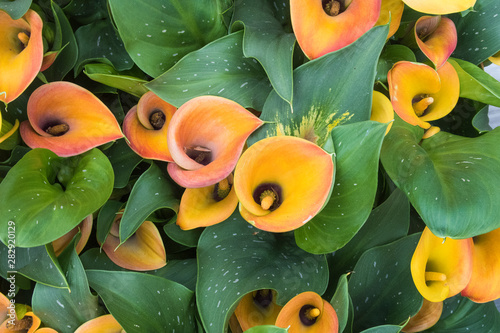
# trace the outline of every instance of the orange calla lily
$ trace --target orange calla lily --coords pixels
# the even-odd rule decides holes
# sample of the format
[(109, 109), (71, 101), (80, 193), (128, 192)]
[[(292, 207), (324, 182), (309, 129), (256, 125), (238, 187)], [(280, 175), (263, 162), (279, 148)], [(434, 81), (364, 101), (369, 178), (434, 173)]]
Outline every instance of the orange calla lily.
[(274, 325), (279, 313), (283, 307), (276, 304), (276, 291), (269, 289), (263, 289), (261, 290), (257, 290), (247, 294), (241, 299), (235, 311), (235, 315), (237, 318), (242, 330), (245, 331), (255, 326), (264, 325)]
[(57, 331), (51, 328), (43, 327), (45, 328), (38, 328), (41, 324), (41, 319), (32, 312), (26, 312), (22, 319), (18, 319), (10, 320), (10, 318), (4, 321), (0, 326), (0, 333), (15, 333), (19, 332), (32, 333), (57, 333)]
[(489, 60), (493, 63), (500, 66), (500, 51), (490, 57), (487, 59)]
[(314, 59), (326, 54), (340, 49), (352, 43), (376, 24), (379, 17), (381, 5), (381, 0), (343, 0), (317, 1), (290, 0), (290, 6), (292, 27), (300, 47), (309, 59)]
[(464, 11), (474, 6), (477, 0), (441, 0), (437, 1), (433, 0), (402, 0), (406, 5), (415, 10), (424, 13), (438, 15), (442, 15)]
[(172, 179), (182, 186), (188, 188), (196, 188), (209, 186), (215, 184), (228, 177), (233, 170), (237, 162), (248, 136), (255, 130), (262, 125), (262, 121), (240, 105), (230, 100), (221, 97), (211, 96), (203, 96), (192, 99), (181, 106), (173, 116), (170, 123), (167, 137), (169, 149), (175, 163), (169, 163), (168, 172)]
[(160, 233), (152, 221), (145, 221), (130, 238), (120, 245), (119, 232), (119, 225), (123, 212), (118, 212), (114, 220), (110, 231), (102, 247), (109, 258), (116, 264), (121, 267), (132, 270), (142, 271), (158, 269), (166, 265), (166, 254), (163, 242)]
[(394, 120), (394, 111), (390, 100), (382, 93), (377, 91), (373, 91), (372, 102), (371, 115), (370, 120), (376, 121), (382, 123), (386, 123), (391, 122), (388, 126), (385, 135), (389, 132), (392, 126), (392, 121)]
[(107, 314), (93, 319), (88, 321), (80, 326), (74, 333), (125, 333), (121, 326), (111, 314)]
[(472, 256), (473, 246), (472, 239), (462, 239), (458, 240), (449, 238), (443, 239), (436, 236), (426, 227), (423, 231), (411, 261), (411, 274), (416, 287), (422, 296), (426, 299), (432, 302), (440, 302), (461, 292), (469, 282), (472, 272)]
[(331, 304), (321, 298), (321, 296), (313, 292), (303, 292), (293, 298), (287, 303), (280, 312), (276, 321), (275, 325), (284, 328), (288, 328), (288, 333), (301, 333), (312, 332), (322, 333), (326, 332), (333, 333), (337, 333), (339, 324), (337, 315)]
[(17, 20), (13, 20), (5, 11), (0, 11), (0, 102), (9, 103), (17, 98), (30, 84), (34, 79), (40, 70), (42, 64), (43, 54), (43, 43), (42, 34), (43, 22), (39, 15), (34, 11), (29, 9), (23, 17)]
[(89, 237), (92, 230), (93, 218), (92, 214), (90, 214), (78, 225), (69, 232), (57, 239), (52, 242), (52, 247), (53, 245), (55, 255), (59, 256), (72, 240), (76, 234), (80, 231), (81, 232), (81, 236), (77, 244), (75, 249), (78, 255), (81, 252), (87, 243)]
[(388, 35), (387, 38), (388, 39), (393, 36), (398, 29), (399, 28), (404, 9), (404, 4), (402, 0), (382, 0), (381, 3), (380, 15), (375, 25), (384, 25), (390, 22)]
[(116, 119), (109, 109), (95, 96), (87, 90), (75, 84), (68, 82), (53, 82), (44, 85), (35, 90), (30, 97), (27, 106), (28, 121), (21, 123), (20, 129), (21, 137), (30, 148), (45, 148), (49, 149), (61, 157), (65, 157), (77, 155), (103, 144), (121, 138), (123, 135)]
[(127, 114), (123, 122), (123, 131), (125, 136), (128, 140), (129, 146), (139, 155), (143, 158), (174, 162), (168, 148), (167, 141), (167, 132), (169, 123), (177, 108), (164, 101), (152, 92), (148, 92), (140, 98), (137, 106), (134, 106)]
[(473, 263), (472, 276), (469, 283), (461, 294), (475, 302), (482, 303), (488, 302), (500, 298), (500, 228), (485, 234), (473, 237), (473, 242), (474, 246), (473, 253)]
[(419, 48), (435, 66), (438, 69), (446, 62), (456, 47), (457, 43), (457, 33), (455, 25), (453, 21), (447, 17), (435, 16), (423, 16), (418, 19), (414, 28), (414, 35)]
[(257, 228), (272, 232), (284, 232), (293, 230), (305, 224), (321, 210), (331, 192), (334, 170), (332, 156), (313, 143), (304, 139), (288, 136), (279, 136), (264, 139), (249, 147), (242, 155), (235, 169), (235, 190), (240, 203), (239, 209), (242, 217)]
[(231, 175), (217, 184), (201, 188), (189, 188), (184, 191), (181, 199), (180, 206), (176, 223), (181, 229), (186, 230), (213, 225), (221, 222), (227, 219), (234, 211), (238, 204), (238, 199), (235, 192), (233, 184), (233, 176)]
[(411, 317), (407, 324), (406, 324), (402, 330), (402, 332), (420, 332), (425, 330), (435, 325), (439, 320), (441, 316), (443, 308), (443, 302), (431, 302), (425, 299), (421, 308), (418, 313)]
[(436, 71), (427, 65), (405, 61), (400, 61), (394, 65), (387, 75), (391, 100), (395, 112), (407, 123), (427, 129), (431, 126), (428, 121), (436, 120), (445, 116), (452, 111), (458, 101), (460, 85), (458, 75), (453, 67), (450, 63), (446, 62), (441, 68)]

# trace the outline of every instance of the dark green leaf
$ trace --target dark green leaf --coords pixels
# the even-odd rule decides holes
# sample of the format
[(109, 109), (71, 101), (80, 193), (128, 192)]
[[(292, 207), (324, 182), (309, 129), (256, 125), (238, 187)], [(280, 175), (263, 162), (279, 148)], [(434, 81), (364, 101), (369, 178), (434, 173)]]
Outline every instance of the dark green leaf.
[(113, 200), (109, 200), (103, 205), (99, 211), (97, 218), (97, 226), (96, 237), (99, 244), (103, 244), (105, 241), (111, 228), (112, 224), (117, 213), (121, 208), (123, 204), (122, 202)]
[(131, 175), (133, 171), (142, 160), (142, 158), (133, 151), (128, 145), (125, 140), (118, 140), (115, 144), (105, 151), (105, 153), (109, 159), (113, 168), (115, 176), (114, 184), (114, 188), (121, 188), (125, 187), (128, 183)]
[(177, 224), (173, 223), (169, 223), (164, 226), (163, 229), (168, 236), (173, 240), (178, 243), (188, 247), (196, 247), (200, 236), (203, 231), (203, 228), (198, 228), (191, 230), (182, 230)]
[(157, 270), (146, 272), (154, 275), (163, 277), (163, 278), (179, 283), (183, 285), (194, 292), (196, 284), (197, 276), (197, 261), (193, 258), (194, 259), (176, 260), (169, 260), (167, 265)]
[(339, 332), (343, 332), (348, 322), (349, 313), (350, 305), (348, 289), (347, 274), (343, 274), (340, 278), (334, 295), (330, 302), (334, 308), (338, 318), (339, 326)]
[[(472, 125), (480, 132), (486, 132), (491, 130), (496, 126), (492, 123), (490, 119), (490, 115), (497, 115), (498, 118), (499, 113), (498, 111), (494, 111), (495, 109), (487, 105), (477, 112), (472, 121)], [(489, 110), (492, 109), (491, 111)]]
[(12, 19), (16, 20), (22, 17), (27, 11), (30, 7), (32, 0), (0, 0), (0, 10), (2, 10), (6, 12), (10, 15)]
[(402, 331), (403, 326), (393, 325), (380, 325), (382, 326), (373, 327), (362, 331), (361, 333), (397, 333)]
[(72, 0), (63, 8), (65, 13), (72, 19), (77, 21), (82, 24), (88, 24), (107, 17), (108, 16), (107, 1), (105, 0), (94, 0), (90, 1), (86, 0)]
[(272, 325), (263, 325), (259, 326), (256, 326), (249, 329), (244, 332), (246, 333), (287, 333), (288, 331), (288, 329), (282, 328)]

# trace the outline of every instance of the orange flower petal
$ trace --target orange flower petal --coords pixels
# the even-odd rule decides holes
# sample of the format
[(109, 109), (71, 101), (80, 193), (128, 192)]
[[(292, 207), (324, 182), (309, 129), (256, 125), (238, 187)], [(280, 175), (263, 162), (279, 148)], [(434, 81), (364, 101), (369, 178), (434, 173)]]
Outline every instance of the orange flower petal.
[(437, 237), (426, 227), (423, 232), (420, 239), (411, 261), (411, 273), (416, 287), (422, 296), (426, 299), (432, 302), (440, 302), (461, 292), (469, 282), (472, 272), (472, 251), (473, 244), (471, 238), (458, 240), (448, 238), (444, 239)]
[(383, 94), (377, 91), (373, 91), (371, 115), (370, 120), (376, 121), (382, 123), (386, 123), (391, 122), (388, 126), (385, 134), (387, 134), (392, 126), (392, 121), (394, 120), (394, 111), (390, 100)]
[(40, 328), (35, 331), (35, 333), (58, 333), (55, 329), (49, 328), (47, 327), (43, 327), (45, 328)]
[(27, 111), (29, 120), (21, 123), (20, 131), (22, 138), (30, 148), (47, 148), (62, 157), (75, 156), (105, 143), (121, 138), (123, 135), (116, 119), (109, 109), (95, 96), (87, 90), (75, 84), (68, 82), (53, 82), (40, 87), (33, 92), (28, 102)]
[(462, 296), (468, 297), (473, 301), (479, 303), (485, 303), (500, 298), (500, 228), (485, 234), (473, 237), (473, 263), (472, 276), (470, 282), (462, 292)]
[(441, 0), (437, 1), (433, 0), (403, 0), (403, 2), (411, 8), (417, 11), (424, 13), (430, 14), (441, 15), (464, 11), (474, 6), (477, 0)]
[[(287, 136), (270, 137), (257, 142), (246, 150), (241, 157), (235, 169), (235, 188), (240, 204), (239, 209), (243, 218), (256, 227), (263, 230), (273, 232), (284, 232), (296, 229), (310, 220), (321, 210), (331, 191), (334, 169), (332, 156), (316, 145), (304, 139)], [(265, 204), (267, 194), (275, 198), (269, 203)]]
[(454, 22), (450, 19), (446, 17), (436, 16), (423, 16), (418, 19), (415, 25), (414, 32), (415, 38), (419, 48), (432, 62), (438, 69), (445, 63), (455, 49), (457, 44), (457, 33)]
[(9, 307), (11, 303), (9, 299), (2, 293), (0, 291), (0, 323), (6, 320), (9, 316)]
[(201, 96), (193, 99), (182, 105), (172, 117), (167, 136), (168, 146), (175, 163), (168, 164), (168, 172), (172, 179), (182, 186), (188, 188), (197, 188), (212, 185), (229, 176), (237, 162), (247, 138), (255, 130), (262, 125), (262, 121), (237, 103), (221, 97), (211, 96)]
[(390, 20), (389, 32), (387, 38), (388, 39), (393, 36), (398, 29), (400, 25), (401, 20), (404, 8), (404, 4), (402, 0), (382, 0), (381, 5), (380, 15), (375, 25), (383, 25), (387, 24)]
[(39, 72), (42, 63), (43, 55), (43, 48), (42, 31), (43, 23), (39, 15), (34, 11), (29, 9), (21, 19), (14, 20), (4, 11), (0, 11), (0, 101), (8, 103), (16, 99), (30, 84)]
[(420, 332), (425, 330), (435, 325), (439, 320), (441, 316), (443, 308), (443, 302), (431, 302), (425, 299), (421, 308), (417, 314), (411, 317), (409, 321), (402, 330), (402, 332)]
[(12, 321), (9, 319), (4, 321), (0, 326), (0, 333), (24, 332), (29, 333), (33, 333), (37, 330), (41, 323), (41, 320), (34, 313), (30, 311), (25, 313), (24, 317), (21, 319), (14, 319), (14, 325), (12, 325)]
[(124, 332), (121, 326), (111, 314), (107, 314), (93, 319), (88, 321), (80, 326), (74, 333), (120, 333)]
[(139, 155), (144, 158), (173, 162), (172, 158), (167, 145), (167, 140), (168, 126), (172, 117), (176, 110), (175, 107), (164, 101), (152, 92), (148, 92), (141, 97), (137, 106), (134, 106), (127, 114), (123, 122), (123, 131), (128, 140), (129, 146)]
[(92, 214), (90, 214), (78, 225), (69, 232), (57, 239), (52, 242), (52, 244), (56, 256), (59, 256), (80, 230), (81, 236), (76, 246), (76, 251), (78, 255), (81, 252), (85, 246), (89, 238), (90, 234), (92, 230), (93, 218)]
[(322, 333), (327, 332), (334, 333), (338, 333), (338, 318), (336, 313), (331, 304), (321, 298), (321, 296), (313, 292), (303, 292), (290, 300), (283, 308), (280, 312), (276, 321), (275, 325), (284, 328), (288, 328), (288, 333), (301, 333), (312, 332)]
[(53, 64), (57, 57), (60, 51), (51, 51), (53, 52), (48, 52), (48, 53), (44, 55), (42, 63), (40, 70), (42, 72), (49, 68)]
[(262, 289), (264, 290), (259, 290), (246, 294), (240, 301), (235, 311), (235, 313), (242, 330), (245, 331), (255, 326), (264, 325), (274, 325), (279, 313), (283, 307), (276, 304), (276, 291), (268, 289)]

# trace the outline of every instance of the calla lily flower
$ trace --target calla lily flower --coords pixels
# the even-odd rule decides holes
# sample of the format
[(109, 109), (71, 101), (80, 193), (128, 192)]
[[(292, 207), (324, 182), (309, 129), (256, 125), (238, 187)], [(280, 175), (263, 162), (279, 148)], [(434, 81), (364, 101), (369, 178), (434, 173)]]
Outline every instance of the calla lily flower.
[(313, 143), (304, 139), (288, 136), (277, 136), (261, 140), (249, 147), (242, 155), (235, 169), (235, 190), (240, 203), (239, 209), (242, 217), (257, 228), (272, 232), (284, 232), (293, 230), (305, 224), (317, 214), (323, 207), (331, 192), (334, 170), (332, 156)]
[(93, 319), (88, 321), (80, 326), (74, 333), (126, 333), (121, 326), (111, 314), (107, 314)]
[(34, 11), (29, 9), (23, 17), (17, 20), (13, 20), (5, 11), (0, 11), (0, 62), (1, 66), (0, 75), (0, 100), (7, 104), (16, 99), (27, 88), (37, 75), (41, 68), (43, 56), (43, 43), (42, 34), (43, 22), (39, 15)]
[(422, 139), (427, 139), (440, 132), (442, 130), (438, 127), (436, 126), (432, 126), (428, 129), (427, 129), (422, 137)]
[(26, 307), (30, 310), (26, 312), (22, 318), (17, 318), (17, 314), (15, 314), (15, 319), (8, 316), (9, 311), (8, 307), (12, 303), (0, 292), (0, 333), (18, 333), (22, 332), (27, 333), (57, 333), (57, 331), (51, 328), (45, 327), (40, 329), (41, 322), (40, 318), (34, 314), (29, 306)]
[(81, 236), (77, 244), (75, 249), (78, 255), (81, 252), (87, 243), (89, 237), (92, 230), (93, 218), (92, 214), (90, 214), (77, 226), (67, 233), (61, 237), (53, 241), (52, 244), (56, 256), (59, 256), (72, 240), (76, 234), (80, 231), (81, 232)]
[(393, 36), (398, 29), (399, 28), (404, 9), (404, 4), (402, 0), (381, 0), (381, 6), (380, 15), (375, 25), (384, 25), (390, 22), (388, 35), (387, 38), (388, 39)]
[(472, 238), (474, 246), (473, 255), (473, 263), (472, 276), (469, 283), (461, 294), (475, 302), (482, 303), (488, 302), (500, 298), (500, 228), (485, 234), (477, 236)]
[(185, 190), (182, 196), (176, 224), (183, 230), (189, 230), (200, 227), (210, 226), (221, 222), (227, 219), (234, 211), (238, 204), (238, 199), (235, 192), (233, 184), (233, 176), (231, 175), (217, 184), (201, 188), (189, 188)]
[(321, 296), (313, 292), (303, 292), (293, 298), (287, 303), (280, 312), (276, 321), (275, 325), (284, 328), (288, 328), (288, 333), (303, 333), (310, 332), (325, 333), (323, 332), (337, 333), (339, 324), (337, 315), (331, 304), (321, 298)]
[(402, 332), (420, 332), (425, 330), (435, 325), (439, 320), (441, 316), (443, 308), (443, 302), (431, 302), (425, 299), (421, 308), (418, 313), (411, 317), (407, 324), (406, 324), (402, 330)]
[(401, 61), (396, 63), (388, 73), (388, 81), (391, 100), (394, 110), (403, 120), (412, 125), (417, 125), (427, 130), (431, 126), (428, 121), (436, 120), (445, 116), (452, 111), (458, 101), (460, 84), (458, 76), (455, 70), (451, 64), (447, 62), (440, 68), (436, 71), (427, 65), (405, 61)]
[(125, 136), (128, 140), (129, 146), (139, 155), (143, 158), (174, 162), (167, 146), (167, 130), (170, 121), (177, 108), (164, 101), (152, 92), (148, 92), (140, 98), (137, 106), (134, 106), (127, 114), (123, 122), (123, 131)]
[(292, 27), (300, 47), (309, 59), (314, 59), (326, 54), (340, 49), (352, 43), (374, 26), (379, 17), (381, 5), (381, 0), (342, 0), (316, 1), (290, 0), (290, 6)]
[(237, 318), (240, 326), (243, 331), (245, 331), (255, 326), (266, 325), (274, 325), (279, 313), (283, 307), (276, 304), (276, 293), (274, 290), (266, 289), (257, 290), (247, 294), (242, 298), (235, 310), (235, 315)]
[(390, 131), (394, 117), (394, 111), (390, 100), (382, 93), (377, 91), (373, 91), (372, 102), (371, 115), (370, 120), (376, 121), (381, 123), (385, 123), (392, 122), (388, 126), (386, 130), (386, 134)]
[(419, 48), (435, 66), (438, 69), (446, 62), (456, 47), (457, 43), (457, 33), (455, 25), (453, 21), (447, 17), (435, 16), (423, 16), (418, 19), (414, 28), (414, 35)]
[(120, 245), (119, 232), (119, 225), (123, 212), (118, 212), (114, 220), (110, 231), (102, 247), (109, 258), (116, 264), (121, 267), (132, 270), (143, 271), (158, 269), (166, 265), (166, 254), (163, 242), (160, 233), (152, 221), (145, 221), (130, 238)]
[(187, 188), (196, 188), (209, 186), (217, 183), (228, 177), (234, 169), (248, 136), (255, 130), (262, 125), (262, 121), (237, 103), (221, 97), (211, 96), (201, 96), (193, 99), (182, 105), (172, 117), (167, 134), (168, 147), (175, 163), (169, 163), (167, 170), (172, 179), (180, 185)]
[(416, 287), (421, 295), (426, 299), (432, 302), (440, 302), (459, 293), (466, 287), (470, 280), (472, 272), (472, 258), (473, 244), (471, 238), (458, 240), (449, 238), (443, 239), (436, 236), (426, 227), (423, 231), (411, 261), (411, 274)]
[(489, 60), (493, 63), (500, 66), (500, 51), (490, 57), (487, 59)]
[(402, 0), (405, 4), (414, 10), (424, 13), (438, 15), (442, 15), (464, 11), (474, 6), (477, 0), (441, 0), (437, 1), (433, 0)]
[(121, 138), (123, 135), (116, 119), (109, 109), (95, 96), (87, 90), (75, 84), (68, 82), (53, 82), (44, 85), (35, 90), (29, 98), (27, 108), (28, 120), (21, 123), (20, 131), (22, 139), (30, 148), (47, 148), (61, 157), (67, 157), (77, 155), (103, 144)]

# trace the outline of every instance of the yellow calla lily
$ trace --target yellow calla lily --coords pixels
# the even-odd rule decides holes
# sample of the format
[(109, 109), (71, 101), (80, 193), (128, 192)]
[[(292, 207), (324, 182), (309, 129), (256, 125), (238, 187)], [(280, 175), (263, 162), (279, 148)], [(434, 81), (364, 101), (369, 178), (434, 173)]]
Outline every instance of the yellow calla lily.
[(241, 299), (235, 311), (235, 315), (242, 330), (245, 331), (255, 326), (264, 325), (274, 325), (279, 313), (283, 307), (276, 304), (276, 291), (269, 289), (264, 289), (260, 290), (257, 290), (247, 294)]
[(380, 15), (375, 25), (384, 25), (390, 22), (389, 26), (389, 30), (387, 38), (388, 39), (393, 36), (398, 29), (399, 28), (404, 9), (404, 2), (401, 0), (382, 0), (381, 4)]
[(454, 13), (464, 11), (474, 6), (477, 0), (441, 0), (437, 1), (433, 0), (402, 0), (406, 5), (415, 10), (424, 13), (438, 15), (442, 15)]
[(489, 60), (493, 63), (500, 66), (500, 51), (490, 57), (487, 59)]
[(381, 123), (385, 123), (392, 122), (388, 126), (386, 130), (386, 134), (390, 131), (394, 117), (394, 111), (390, 100), (382, 93), (377, 91), (373, 91), (372, 102), (371, 115), (370, 120), (376, 121)]
[(77, 330), (73, 333), (126, 333), (121, 326), (111, 314), (107, 314), (93, 319), (86, 322), (77, 328)]
[(435, 66), (438, 69), (445, 64), (448, 59), (457, 46), (457, 33), (455, 25), (453, 21), (447, 17), (435, 16), (423, 16), (418, 19), (414, 28), (414, 34), (417, 44), (420, 49)]
[(402, 330), (402, 332), (408, 332), (406, 333), (416, 332), (420, 332), (425, 330), (435, 325), (439, 320), (441, 316), (443, 308), (443, 302), (433, 302), (423, 299), (423, 304), (421, 308), (418, 313), (411, 317), (407, 324), (406, 324)]

